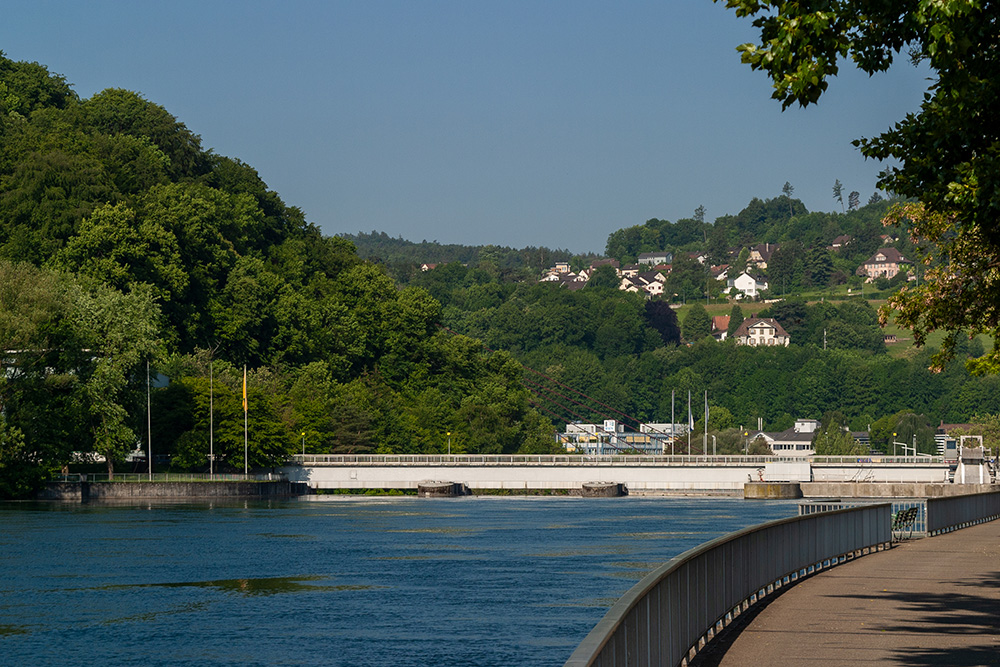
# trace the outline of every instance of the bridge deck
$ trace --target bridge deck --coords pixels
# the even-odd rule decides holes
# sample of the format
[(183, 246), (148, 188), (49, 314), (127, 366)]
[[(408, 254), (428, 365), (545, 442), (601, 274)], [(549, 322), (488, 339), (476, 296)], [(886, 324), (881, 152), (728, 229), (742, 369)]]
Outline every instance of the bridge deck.
[(699, 664), (745, 667), (749, 665), (835, 665), (867, 663), (885, 665), (1000, 665), (1000, 520), (931, 538), (908, 541), (892, 549), (851, 561), (790, 587), (761, 610), (737, 635), (719, 639), (719, 645), (700, 655)]

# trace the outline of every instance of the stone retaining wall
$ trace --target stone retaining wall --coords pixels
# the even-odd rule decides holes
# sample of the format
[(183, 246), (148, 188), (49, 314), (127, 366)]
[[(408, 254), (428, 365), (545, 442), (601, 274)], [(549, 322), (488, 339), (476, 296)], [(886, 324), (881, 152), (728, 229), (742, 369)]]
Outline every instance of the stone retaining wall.
[(50, 482), (38, 495), (38, 499), (76, 501), (118, 499), (176, 499), (199, 498), (267, 498), (297, 496), (306, 493), (305, 485), (283, 481), (248, 482), (244, 481), (206, 481), (199, 482)]
[(810, 498), (926, 498), (956, 496), (987, 492), (1000, 492), (1000, 485), (982, 484), (920, 483), (882, 483), (860, 482), (804, 482), (800, 484), (803, 497)]

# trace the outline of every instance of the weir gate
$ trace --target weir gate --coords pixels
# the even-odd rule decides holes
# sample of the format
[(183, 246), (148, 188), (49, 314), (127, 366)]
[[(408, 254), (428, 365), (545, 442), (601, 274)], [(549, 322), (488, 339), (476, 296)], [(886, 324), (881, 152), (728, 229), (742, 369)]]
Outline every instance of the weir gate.
[(742, 492), (746, 482), (831, 482), (940, 483), (949, 481), (950, 465), (939, 457), (852, 456), (846, 457), (712, 456), (578, 455), (307, 455), (297, 455), (280, 470), (291, 482), (302, 482), (314, 489), (414, 489), (428, 481), (461, 483), (470, 489), (529, 491), (581, 489), (584, 484), (599, 482), (624, 484), (632, 494), (667, 492)]

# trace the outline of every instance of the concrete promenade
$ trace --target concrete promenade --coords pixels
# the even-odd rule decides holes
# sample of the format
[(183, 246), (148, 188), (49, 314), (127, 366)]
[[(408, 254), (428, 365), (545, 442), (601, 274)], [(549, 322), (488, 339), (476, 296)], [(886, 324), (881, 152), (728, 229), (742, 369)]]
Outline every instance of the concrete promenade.
[(698, 658), (697, 664), (745, 667), (755, 665), (843, 665), (869, 664), (919, 666), (960, 665), (1000, 665), (1000, 520), (930, 538), (907, 540), (889, 550), (869, 555), (828, 570), (786, 589), (761, 609), (742, 630), (721, 638)]

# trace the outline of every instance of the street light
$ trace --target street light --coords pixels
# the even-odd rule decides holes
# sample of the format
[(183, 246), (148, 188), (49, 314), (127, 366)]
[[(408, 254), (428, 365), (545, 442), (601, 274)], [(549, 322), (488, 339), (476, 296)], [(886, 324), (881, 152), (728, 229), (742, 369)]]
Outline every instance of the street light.
[(893, 432), (894, 442), (893, 440), (894, 450), (894, 457), (896, 454), (896, 444), (903, 448), (904, 456), (906, 456), (908, 450), (912, 449), (913, 453), (913, 456), (916, 456), (916, 436), (914, 433), (914, 442), (912, 448), (905, 443), (896, 441), (897, 434)]
[(451, 453), (451, 431), (447, 432), (448, 440), (448, 454), (450, 457)]
[(713, 456), (717, 455), (716, 447), (717, 439), (716, 440), (716, 435), (712, 434), (713, 444)]
[(302, 454), (304, 457), (305, 453), (305, 432), (301, 432), (302, 440)]

